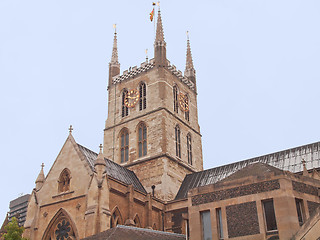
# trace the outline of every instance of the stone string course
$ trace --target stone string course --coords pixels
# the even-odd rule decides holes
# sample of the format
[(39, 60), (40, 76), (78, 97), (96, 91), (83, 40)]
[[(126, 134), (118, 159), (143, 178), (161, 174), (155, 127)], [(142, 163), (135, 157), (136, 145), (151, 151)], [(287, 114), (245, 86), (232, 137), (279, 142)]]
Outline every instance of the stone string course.
[(228, 233), (228, 237), (231, 238), (250, 235), (258, 234), (260, 233), (259, 226), (257, 210), (256, 203), (254, 200), (253, 202), (249, 202), (235, 205), (231, 205), (226, 207), (227, 222)]
[(242, 186), (229, 189), (212, 192), (198, 195), (192, 197), (192, 204), (193, 206), (207, 203), (219, 201), (232, 198), (248, 195), (271, 191), (275, 190), (280, 189), (280, 185), (278, 180), (271, 180), (273, 181), (268, 181)]
[(309, 194), (311, 195), (318, 196), (318, 188), (307, 184), (294, 181), (292, 181), (293, 190), (303, 193)]

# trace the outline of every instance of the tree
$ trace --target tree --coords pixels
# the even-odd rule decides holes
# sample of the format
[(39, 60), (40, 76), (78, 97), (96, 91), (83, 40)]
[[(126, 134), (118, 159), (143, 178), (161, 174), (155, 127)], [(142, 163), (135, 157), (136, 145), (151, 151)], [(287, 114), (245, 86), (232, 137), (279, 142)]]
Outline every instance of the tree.
[(22, 234), (24, 230), (24, 227), (20, 227), (18, 224), (17, 220), (14, 216), (11, 221), (11, 222), (8, 223), (5, 228), (7, 232), (3, 235), (4, 239), (5, 240), (27, 240), (27, 239), (22, 237)]

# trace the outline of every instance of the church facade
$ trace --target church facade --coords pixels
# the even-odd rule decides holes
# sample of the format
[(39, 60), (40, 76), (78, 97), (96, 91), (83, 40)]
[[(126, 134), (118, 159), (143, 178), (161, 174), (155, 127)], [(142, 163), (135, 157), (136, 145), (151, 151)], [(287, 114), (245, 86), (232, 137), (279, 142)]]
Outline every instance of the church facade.
[(203, 171), (202, 147), (200, 129), (198, 122), (196, 73), (193, 64), (189, 38), (187, 42), (186, 67), (184, 74), (166, 59), (166, 47), (160, 11), (159, 10), (154, 48), (154, 58), (142, 63), (140, 67), (133, 67), (120, 74), (120, 64), (118, 60), (117, 37), (115, 33), (111, 60), (109, 64), (108, 99), (108, 116), (105, 124), (103, 145), (98, 154), (77, 143), (72, 134), (72, 129), (48, 174), (45, 176), (42, 167), (29, 201), (24, 236), (33, 240), (66, 239), (80, 239), (94, 235), (120, 225), (125, 225), (184, 234), (190, 239), (290, 239), (313, 213), (320, 203), (318, 192), (320, 186), (319, 175), (315, 169), (311, 174), (307, 170), (320, 168), (320, 143), (289, 150)]

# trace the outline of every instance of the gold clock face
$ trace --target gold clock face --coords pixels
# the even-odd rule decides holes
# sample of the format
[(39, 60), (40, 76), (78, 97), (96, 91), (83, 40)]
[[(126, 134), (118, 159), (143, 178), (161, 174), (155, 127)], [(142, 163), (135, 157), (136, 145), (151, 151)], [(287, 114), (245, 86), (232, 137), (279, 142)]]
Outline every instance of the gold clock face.
[(179, 104), (182, 111), (187, 112), (189, 111), (189, 109), (188, 96), (183, 94), (184, 93), (179, 93)]
[(138, 101), (140, 97), (139, 92), (135, 89), (131, 89), (133, 90), (129, 90), (126, 95), (125, 98), (124, 104), (128, 107), (131, 108), (135, 106)]

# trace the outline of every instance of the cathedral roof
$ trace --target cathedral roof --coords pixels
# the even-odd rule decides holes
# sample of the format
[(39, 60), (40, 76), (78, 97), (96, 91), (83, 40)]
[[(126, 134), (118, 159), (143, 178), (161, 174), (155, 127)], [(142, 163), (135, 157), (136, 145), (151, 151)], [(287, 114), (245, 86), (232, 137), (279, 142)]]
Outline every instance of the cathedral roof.
[(128, 226), (117, 225), (117, 227), (108, 230), (89, 237), (82, 239), (85, 240), (124, 240), (122, 239), (131, 240), (148, 240), (152, 239), (163, 240), (185, 240), (186, 236), (185, 235), (166, 232), (153, 230), (150, 229), (140, 228)]
[(303, 170), (303, 165), (302, 161), (305, 160), (307, 169), (316, 169), (320, 168), (320, 142), (310, 144), (306, 145), (281, 151), (270, 154), (257, 157), (233, 163), (209, 169), (202, 171), (189, 174), (185, 177), (175, 198), (176, 199), (182, 199), (187, 198), (187, 194), (190, 189), (208, 185), (216, 183), (229, 176), (239, 170), (253, 163), (258, 162), (265, 163), (275, 167), (282, 170), (289, 171), (295, 173), (301, 173)]
[[(128, 185), (133, 185), (134, 188), (144, 193), (148, 193), (146, 191), (139, 180), (135, 174), (135, 173), (108, 159), (104, 158), (104, 159), (106, 163), (106, 171), (107, 175), (119, 181)], [(83, 154), (88, 162), (92, 171), (94, 171), (94, 164), (97, 158), (98, 154), (83, 146), (79, 144), (77, 144), (80, 150)]]

